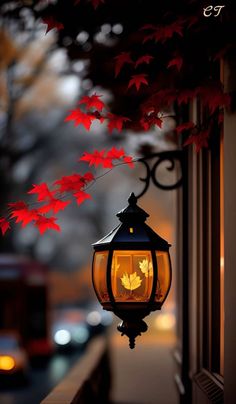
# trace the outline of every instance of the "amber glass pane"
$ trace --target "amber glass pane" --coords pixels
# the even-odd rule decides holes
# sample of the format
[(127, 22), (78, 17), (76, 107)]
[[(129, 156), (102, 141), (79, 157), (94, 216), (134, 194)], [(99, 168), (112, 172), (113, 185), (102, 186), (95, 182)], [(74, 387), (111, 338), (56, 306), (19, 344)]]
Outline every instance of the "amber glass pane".
[(169, 254), (166, 252), (158, 251), (156, 252), (157, 264), (158, 278), (156, 294), (155, 295), (155, 300), (159, 302), (163, 301), (169, 288), (170, 282), (170, 275), (171, 277), (170, 271)]
[(107, 291), (107, 284), (106, 279), (107, 269), (108, 251), (104, 251), (106, 252), (96, 252), (94, 256), (93, 271), (93, 278), (95, 289), (99, 299), (101, 302), (105, 302), (109, 301), (109, 297)]
[(112, 290), (115, 300), (121, 302), (148, 301), (151, 294), (153, 282), (153, 269), (151, 253), (150, 251), (114, 251), (113, 254), (111, 276)]

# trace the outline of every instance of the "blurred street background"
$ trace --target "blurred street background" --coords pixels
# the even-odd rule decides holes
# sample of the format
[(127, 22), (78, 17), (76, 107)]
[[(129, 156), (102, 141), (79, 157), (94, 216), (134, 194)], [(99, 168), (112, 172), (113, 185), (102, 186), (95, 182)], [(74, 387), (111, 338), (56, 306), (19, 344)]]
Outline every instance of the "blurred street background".
[[(138, 203), (150, 214), (149, 225), (171, 244), (171, 256), (173, 268), (173, 281), (171, 291), (161, 312), (152, 314), (147, 320), (149, 331), (137, 340), (135, 351), (129, 351), (127, 339), (116, 331), (118, 319), (100, 309), (95, 296), (91, 280), (92, 244), (106, 234), (117, 225), (116, 213), (126, 206), (130, 192), (138, 193), (143, 188), (139, 178), (145, 176), (144, 168), (138, 163), (133, 170), (125, 166), (117, 167), (94, 184), (91, 188), (92, 199), (87, 201), (79, 207), (74, 204), (58, 215), (62, 232), (47, 231), (42, 237), (34, 226), (29, 225), (22, 229), (16, 225), (1, 238), (0, 249), (0, 354), (5, 358), (0, 364), (0, 404), (38, 404), (63, 377), (84, 352), (89, 341), (98, 333), (109, 333), (112, 348), (113, 380), (112, 397), (115, 403), (152, 404), (175, 404), (177, 399), (173, 383), (171, 354), (175, 343), (175, 191), (165, 192), (152, 187)], [(63, 121), (69, 110), (74, 108), (78, 99), (83, 95), (94, 93), (103, 94), (107, 103), (112, 102), (112, 93), (96, 86), (86, 77), (89, 61), (68, 58), (65, 42), (63, 47), (59, 46), (55, 28), (46, 34), (46, 25), (41, 21), (35, 19), (27, 8), (21, 10), (21, 20), (6, 18), (2, 7), (0, 31), (1, 52), (0, 61), (0, 177), (1, 184), (0, 207), (1, 215), (9, 201), (27, 200), (27, 191), (35, 184), (43, 182), (51, 183), (61, 176), (86, 171), (86, 165), (77, 161), (84, 151), (122, 146), (128, 154), (138, 157), (143, 155), (143, 150), (161, 151), (177, 147), (171, 136), (175, 125), (175, 118), (166, 118), (162, 128), (157, 128), (145, 133), (137, 133), (126, 131), (110, 136), (104, 126), (94, 123), (90, 133)], [(110, 47), (110, 42), (122, 32), (123, 26), (117, 23), (103, 29), (103, 36), (97, 37)], [(163, 182), (172, 182), (176, 172), (168, 172), (165, 165), (159, 168), (159, 175)], [(86, 32), (81, 32), (77, 38), (78, 43), (89, 48)], [(12, 374), (12, 359), (17, 366), (17, 374)], [(114, 36), (108, 36), (111, 29)]]

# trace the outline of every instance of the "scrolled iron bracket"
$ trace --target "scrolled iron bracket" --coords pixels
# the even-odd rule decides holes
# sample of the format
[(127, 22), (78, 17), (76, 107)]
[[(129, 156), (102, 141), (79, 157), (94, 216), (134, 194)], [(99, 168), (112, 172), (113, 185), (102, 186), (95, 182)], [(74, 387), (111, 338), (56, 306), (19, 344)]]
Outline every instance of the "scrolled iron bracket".
[[(163, 190), (172, 190), (176, 189), (182, 185), (183, 181), (183, 150), (170, 150), (172, 151), (167, 151), (155, 153), (151, 154), (146, 157), (141, 158), (137, 161), (143, 164), (146, 170), (146, 176), (143, 178), (139, 178), (144, 184), (144, 189), (135, 197), (139, 198), (145, 194), (148, 189), (151, 182), (152, 181), (155, 186)], [(173, 171), (176, 165), (176, 161), (180, 163), (181, 171), (181, 176), (177, 180), (177, 181), (172, 184), (164, 184), (160, 182), (157, 177), (157, 173), (159, 166), (164, 162), (168, 162), (171, 164), (165, 168), (169, 171)]]

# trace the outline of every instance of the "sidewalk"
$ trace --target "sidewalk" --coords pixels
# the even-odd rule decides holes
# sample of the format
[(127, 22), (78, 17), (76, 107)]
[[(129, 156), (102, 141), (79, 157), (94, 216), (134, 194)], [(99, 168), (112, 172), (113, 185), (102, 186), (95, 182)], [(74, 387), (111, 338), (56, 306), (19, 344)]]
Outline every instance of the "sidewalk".
[(128, 339), (124, 336), (122, 337), (115, 329), (111, 337), (112, 369), (113, 373), (112, 386), (112, 402), (115, 404), (177, 404), (178, 400), (177, 389), (174, 383), (174, 361), (171, 352), (175, 343), (175, 336), (171, 333), (166, 334), (161, 334), (154, 331), (150, 331), (137, 338), (136, 342), (136, 346), (134, 350), (130, 350), (128, 346)]

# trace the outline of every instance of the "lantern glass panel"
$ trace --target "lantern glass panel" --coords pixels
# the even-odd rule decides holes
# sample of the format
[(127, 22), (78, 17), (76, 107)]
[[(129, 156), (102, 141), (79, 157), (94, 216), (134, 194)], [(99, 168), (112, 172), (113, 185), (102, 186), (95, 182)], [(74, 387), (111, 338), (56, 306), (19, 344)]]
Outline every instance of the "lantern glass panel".
[(101, 302), (105, 302), (109, 301), (109, 296), (107, 290), (107, 267), (108, 255), (108, 251), (103, 251), (101, 252), (96, 252), (94, 256), (93, 269), (93, 279), (95, 290), (100, 301)]
[(171, 276), (171, 270), (170, 266), (169, 253), (167, 252), (160, 251), (156, 251), (157, 265), (158, 278), (157, 287), (155, 295), (155, 301), (162, 302), (165, 298), (165, 297), (168, 292), (170, 286)]
[(149, 301), (153, 285), (153, 269), (152, 256), (150, 251), (115, 250), (113, 253), (111, 275), (111, 282), (112, 290), (115, 301), (120, 302), (141, 302)]

